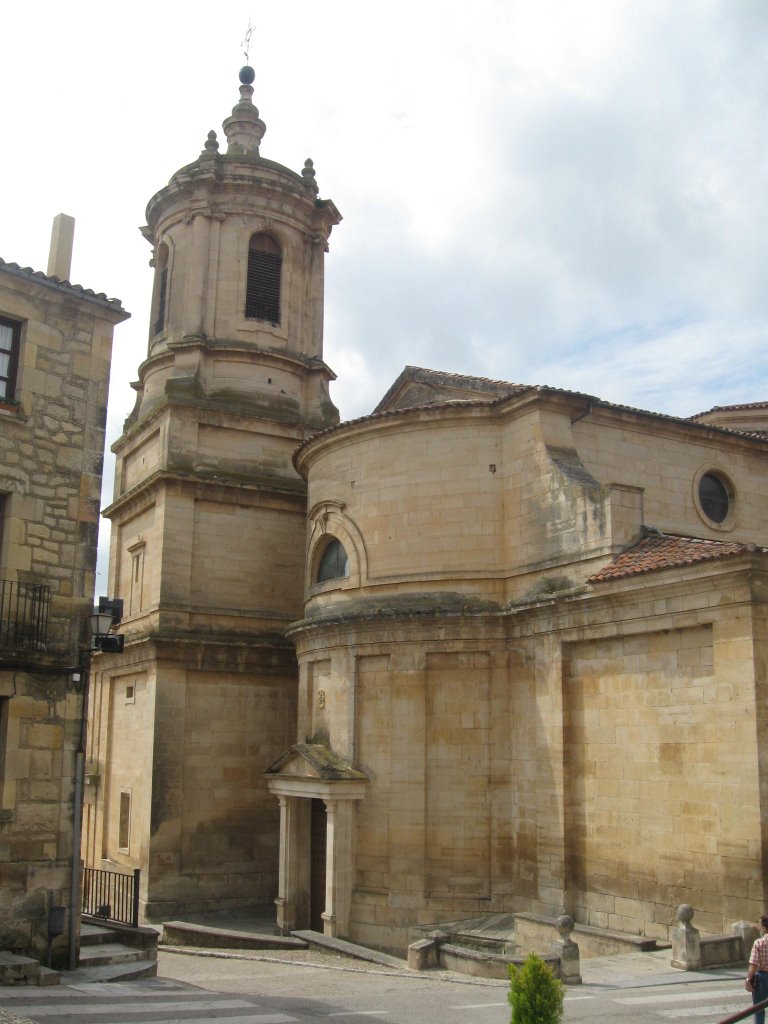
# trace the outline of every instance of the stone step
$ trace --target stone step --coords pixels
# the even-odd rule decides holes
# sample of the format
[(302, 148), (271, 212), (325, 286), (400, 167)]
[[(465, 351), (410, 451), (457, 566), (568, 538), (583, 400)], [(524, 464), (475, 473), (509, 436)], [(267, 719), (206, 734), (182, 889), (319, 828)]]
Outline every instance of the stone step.
[(6, 951), (0, 951), (0, 985), (5, 986), (21, 985), (40, 986), (56, 985), (60, 983), (60, 976), (59, 972), (46, 968), (34, 959)]
[(113, 942), (116, 940), (115, 932), (108, 927), (86, 923), (82, 923), (80, 933), (80, 943), (81, 947)]
[(361, 946), (343, 939), (327, 936), (322, 933), (310, 930), (298, 930), (291, 933), (291, 934), (309, 944), (318, 946), (369, 962), (400, 969), (407, 969), (408, 965), (407, 961), (367, 947)]
[(80, 966), (74, 971), (61, 971), (61, 983), (67, 985), (98, 983), (106, 983), (135, 980), (150, 977), (155, 977), (157, 973), (157, 960), (140, 959), (133, 962), (112, 964), (97, 966)]
[(41, 965), (37, 984), (40, 987), (46, 987), (59, 985), (61, 982), (61, 975), (59, 971)]
[(264, 950), (289, 949), (307, 949), (307, 944), (299, 938), (274, 935), (251, 931), (239, 930), (234, 923), (232, 927), (217, 927), (191, 922), (169, 921), (164, 923), (161, 944), (171, 946)]
[(126, 964), (140, 960), (142, 956), (142, 950), (132, 948), (117, 942), (101, 942), (92, 946), (81, 947), (79, 961), (80, 967), (90, 967), (117, 964)]

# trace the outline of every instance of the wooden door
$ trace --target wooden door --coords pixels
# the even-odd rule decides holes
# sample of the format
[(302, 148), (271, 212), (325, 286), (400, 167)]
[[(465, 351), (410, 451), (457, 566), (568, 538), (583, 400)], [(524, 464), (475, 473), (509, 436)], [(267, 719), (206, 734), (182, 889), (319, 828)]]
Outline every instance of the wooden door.
[(310, 929), (322, 932), (324, 923), (321, 915), (325, 909), (326, 877), (327, 823), (327, 814), (324, 801), (319, 799), (312, 799), (311, 804), (310, 876)]

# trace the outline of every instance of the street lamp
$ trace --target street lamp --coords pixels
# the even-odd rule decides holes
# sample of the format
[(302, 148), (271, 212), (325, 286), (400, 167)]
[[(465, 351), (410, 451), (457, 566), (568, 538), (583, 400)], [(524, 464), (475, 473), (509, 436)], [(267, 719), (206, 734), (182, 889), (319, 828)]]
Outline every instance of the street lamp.
[(70, 672), (68, 688), (80, 694), (85, 689), (90, 668), (90, 659), (92, 654), (97, 652), (110, 653), (122, 653), (124, 649), (124, 635), (111, 632), (113, 628), (119, 624), (122, 618), (123, 600), (100, 597), (89, 618), (90, 646), (80, 648), (80, 664)]
[(123, 600), (100, 597), (98, 605), (89, 617), (91, 633), (91, 650), (107, 653), (121, 653), (124, 648), (124, 635), (112, 633), (112, 628), (120, 623), (123, 610)]
[(89, 617), (89, 621), (91, 634), (91, 650), (101, 650), (101, 643), (109, 633), (112, 626), (112, 613), (95, 610)]

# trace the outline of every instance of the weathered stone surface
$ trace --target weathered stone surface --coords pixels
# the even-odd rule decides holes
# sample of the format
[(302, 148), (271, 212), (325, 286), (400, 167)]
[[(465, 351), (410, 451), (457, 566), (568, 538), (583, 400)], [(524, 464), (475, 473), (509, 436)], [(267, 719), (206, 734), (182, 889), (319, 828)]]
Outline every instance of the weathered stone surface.
[[(72, 399), (83, 390), (76, 384), (75, 353), (87, 351), (88, 385), (106, 402), (112, 329), (127, 314), (104, 299), (91, 298), (46, 279), (0, 263), (0, 308), (5, 316), (23, 323), (14, 392), (18, 406), (0, 406), (0, 492), (3, 496), (3, 596), (0, 671), (12, 672), (13, 686), (0, 697), (2, 728), (0, 776), (0, 947), (23, 951), (38, 959), (46, 953), (48, 907), (68, 903), (72, 873), (73, 779), (83, 696), (66, 697), (71, 667), (79, 662), (80, 624), (92, 601), (96, 548), (95, 535), (78, 545), (80, 472), (85, 462), (85, 438), (99, 428), (100, 408)], [(24, 972), (15, 968), (9, 973), (22, 977)], [(30, 599), (28, 585), (38, 588)]]

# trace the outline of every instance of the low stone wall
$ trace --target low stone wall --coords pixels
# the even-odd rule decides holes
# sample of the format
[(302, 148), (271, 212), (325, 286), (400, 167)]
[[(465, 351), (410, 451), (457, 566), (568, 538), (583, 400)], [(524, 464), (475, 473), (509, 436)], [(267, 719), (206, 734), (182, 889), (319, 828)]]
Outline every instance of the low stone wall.
[(737, 922), (732, 925), (730, 934), (701, 937), (699, 932), (692, 923), (694, 912), (690, 905), (684, 904), (678, 908), (677, 915), (678, 924), (669, 930), (672, 941), (672, 955), (671, 966), (683, 970), (700, 970), (706, 968), (720, 967), (737, 965), (746, 966), (751, 950), (752, 944), (759, 935), (759, 930), (752, 923), (744, 921)]
[[(634, 952), (644, 952), (664, 948), (664, 944), (659, 945), (656, 939), (637, 935), (630, 935), (589, 926), (576, 924), (573, 930), (573, 938), (577, 942), (581, 958), (586, 958)], [(558, 919), (525, 912), (515, 914), (515, 938), (518, 950), (538, 951), (549, 946), (559, 938)]]
[[(507, 979), (509, 964), (523, 965), (525, 956), (494, 953), (466, 947), (450, 941), (454, 936), (445, 931), (435, 930), (428, 937), (408, 945), (408, 966), (416, 971), (439, 967), (478, 977)], [(551, 922), (558, 937), (557, 941), (549, 941), (550, 953), (538, 953), (557, 977), (567, 984), (581, 984), (579, 946), (569, 938), (574, 927), (572, 919), (565, 915)], [(549, 920), (541, 918), (542, 923)]]
[[(408, 946), (408, 966), (414, 970), (424, 970), (441, 968), (476, 977), (508, 980), (508, 964), (523, 965), (524, 957), (482, 952), (464, 947), (445, 941), (439, 936), (418, 941)], [(560, 957), (552, 954), (542, 956), (557, 978), (561, 976)]]

